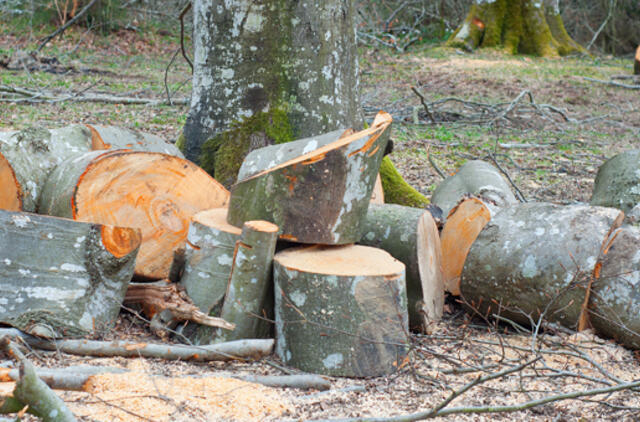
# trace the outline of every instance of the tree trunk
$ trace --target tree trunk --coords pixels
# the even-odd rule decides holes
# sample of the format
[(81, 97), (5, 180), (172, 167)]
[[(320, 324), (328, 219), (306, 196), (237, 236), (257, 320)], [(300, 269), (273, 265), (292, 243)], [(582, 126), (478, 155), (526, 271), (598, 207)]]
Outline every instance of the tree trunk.
[(0, 210), (0, 248), (3, 258), (0, 262), (0, 297), (4, 297), (0, 312), (0, 321), (11, 325), (31, 334), (47, 337), (80, 336), (107, 332), (113, 327), (133, 271), (140, 241), (140, 232), (135, 229), (77, 222), (72, 220)]
[(91, 125), (87, 124), (86, 127), (91, 131), (91, 140), (92, 150), (121, 149), (129, 149), (139, 151), (157, 152), (184, 158), (182, 152), (174, 145), (167, 142), (162, 138), (154, 135), (113, 126)]
[(493, 217), (474, 242), (467, 257), (462, 274), (461, 293), (469, 305), (482, 314), (500, 314), (514, 321), (527, 324), (536, 323), (541, 317), (548, 321), (557, 322), (572, 329), (585, 328), (581, 322), (586, 314), (591, 285), (598, 276), (598, 257), (610, 235), (622, 222), (624, 214), (616, 209), (581, 205), (564, 206), (542, 203), (528, 203), (503, 209)]
[(590, 203), (593, 205), (612, 207), (620, 209), (628, 214), (636, 205), (640, 203), (640, 150), (636, 149), (623, 152), (606, 161), (599, 169), (595, 180), (593, 193)]
[(224, 206), (228, 200), (228, 191), (201, 169), (185, 159), (159, 153), (117, 150), (112, 152), (94, 151), (66, 161), (57, 166), (48, 179), (43, 189), (39, 209), (42, 213), (98, 223), (140, 228), (142, 233), (142, 243), (136, 264), (135, 275), (149, 279), (162, 279), (168, 277), (175, 250), (184, 246), (191, 216), (202, 210)]
[(367, 377), (384, 375), (395, 371), (406, 354), (408, 327), (404, 272), (404, 265), (384, 251), (372, 247), (350, 245), (337, 247), (312, 246), (288, 249), (278, 253), (274, 259), (274, 277), (276, 293), (276, 352), (284, 363), (308, 372), (337, 376)]
[(228, 187), (233, 182), (244, 157), (251, 149), (316, 135), (341, 127), (363, 127), (358, 92), (358, 72), (352, 0), (330, 0), (302, 2), (231, 0), (227, 1), (195, 0), (193, 4), (194, 26), (194, 62), (192, 102), (184, 132), (179, 143), (187, 158), (199, 164)]
[(412, 328), (418, 328), (423, 332), (430, 332), (433, 324), (442, 318), (444, 299), (444, 289), (441, 260), (442, 254), (439, 234), (436, 224), (428, 211), (392, 204), (370, 204), (360, 244), (383, 249), (406, 265), (406, 287), (408, 299), (409, 322)]
[(246, 159), (240, 173), (244, 178), (233, 186), (229, 208), (228, 223), (238, 226), (249, 220), (263, 219), (278, 225), (284, 239), (304, 243), (341, 244), (353, 243), (360, 240), (362, 226), (388, 138), (388, 129), (391, 123), (391, 116), (381, 111), (371, 127), (365, 130), (337, 139), (337, 131), (325, 136), (305, 139), (279, 146), (273, 146), (254, 151)]
[(449, 40), (447, 45), (472, 50), (479, 47), (503, 48), (507, 53), (514, 54), (518, 53), (539, 55), (545, 57), (552, 57), (576, 53), (587, 54), (585, 50), (568, 35), (561, 18), (557, 0), (474, 0), (467, 16)]

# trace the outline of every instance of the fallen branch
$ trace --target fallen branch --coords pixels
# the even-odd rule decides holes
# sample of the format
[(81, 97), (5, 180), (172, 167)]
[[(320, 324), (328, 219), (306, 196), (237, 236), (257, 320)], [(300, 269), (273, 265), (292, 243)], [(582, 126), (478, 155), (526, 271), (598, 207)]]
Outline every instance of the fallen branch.
[(234, 376), (233, 378), (249, 382), (256, 383), (271, 387), (285, 388), (308, 389), (314, 389), (322, 391), (329, 390), (331, 387), (331, 382), (326, 378), (319, 375), (309, 374), (303, 374), (299, 375), (266, 376), (256, 376), (252, 375), (242, 376)]
[(610, 80), (610, 81), (603, 80), (587, 77), (583, 77), (585, 80), (598, 83), (619, 87), (627, 89), (636, 90), (640, 90), (640, 85), (634, 85), (626, 84)]
[[(106, 373), (123, 373), (128, 371), (122, 368), (99, 366), (74, 366), (63, 368), (36, 368), (36, 375), (52, 389), (72, 391), (84, 391), (83, 386), (91, 376)], [(4, 380), (18, 381), (20, 375), (18, 369), (4, 369), (4, 373), (0, 372), (0, 377)]]

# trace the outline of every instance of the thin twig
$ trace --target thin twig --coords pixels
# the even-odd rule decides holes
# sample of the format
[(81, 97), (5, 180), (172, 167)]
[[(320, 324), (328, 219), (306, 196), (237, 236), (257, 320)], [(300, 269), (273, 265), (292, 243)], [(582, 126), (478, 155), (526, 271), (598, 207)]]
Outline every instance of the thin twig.
[(614, 81), (607, 81), (588, 77), (584, 77), (582, 78), (588, 81), (609, 85), (634, 90), (640, 90), (640, 85), (631, 85), (618, 82)]
[(65, 30), (76, 22), (90, 10), (93, 5), (100, 0), (92, 0), (71, 19), (51, 34), (44, 38), (40, 45), (34, 50), (34, 53), (39, 53), (44, 46), (57, 36), (63, 33)]
[(164, 84), (167, 97), (167, 100), (171, 106), (173, 103), (171, 97), (167, 79), (168, 79), (168, 72), (175, 59), (177, 55), (180, 50), (178, 49), (177, 48), (165, 70), (164, 75)]
[(185, 59), (189, 65), (191, 69), (191, 73), (193, 73), (194, 69), (193, 63), (189, 58), (186, 52), (184, 44), (184, 17), (189, 10), (190, 10), (192, 6), (190, 0), (189, 0), (186, 6), (184, 7), (179, 16), (180, 24), (180, 46), (182, 54)]
[(422, 105), (429, 119), (432, 123), (436, 123), (433, 115), (432, 114), (428, 105), (425, 101), (425, 97), (419, 92), (415, 86), (412, 86), (411, 89), (420, 99)]

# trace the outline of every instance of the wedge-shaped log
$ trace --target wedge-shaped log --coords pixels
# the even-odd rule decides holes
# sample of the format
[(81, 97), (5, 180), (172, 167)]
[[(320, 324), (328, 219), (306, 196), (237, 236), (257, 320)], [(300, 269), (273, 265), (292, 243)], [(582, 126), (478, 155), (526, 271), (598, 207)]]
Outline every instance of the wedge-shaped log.
[(484, 228), (471, 247), (462, 272), (461, 293), (468, 304), (483, 314), (499, 314), (515, 321), (525, 323), (537, 322), (540, 317), (573, 329), (585, 327), (581, 320), (585, 318), (590, 288), (598, 273), (596, 269), (600, 252), (612, 231), (622, 223), (623, 213), (616, 209), (583, 205), (561, 206), (545, 203), (528, 203), (506, 208), (497, 213)]
[(436, 224), (429, 211), (392, 204), (371, 204), (369, 207), (362, 238), (360, 244), (383, 249), (405, 264), (410, 327), (429, 333), (433, 325), (442, 318), (444, 298), (444, 287), (441, 263), (442, 257), (440, 238)]
[(173, 144), (167, 142), (162, 138), (155, 135), (123, 128), (114, 126), (94, 125), (85, 125), (90, 131), (92, 150), (123, 149), (130, 149), (136, 151), (140, 151), (157, 152), (175, 156), (180, 158), (184, 158), (182, 152)]
[(391, 123), (391, 115), (380, 112), (369, 129), (340, 138), (339, 131), (330, 136), (306, 139), (256, 150), (248, 155), (240, 172), (241, 178), (232, 188), (228, 219), (229, 223), (238, 226), (249, 220), (266, 220), (279, 225), (283, 238), (303, 243), (342, 244), (357, 242), (360, 238), (362, 225), (388, 139), (388, 128)]
[(135, 229), (77, 222), (73, 220), (0, 210), (0, 296), (3, 300), (0, 310), (0, 321), (32, 334), (52, 338), (89, 335), (109, 331), (113, 326), (132, 275), (141, 237), (139, 231)]
[(41, 213), (71, 218), (76, 220), (140, 228), (142, 235), (142, 243), (136, 264), (135, 275), (150, 279), (168, 278), (174, 251), (184, 246), (191, 216), (202, 210), (224, 206), (228, 200), (228, 191), (199, 167), (188, 161), (177, 157), (159, 153), (118, 150), (110, 152), (93, 151), (62, 162), (50, 175), (42, 192), (39, 209)]
[(479, 197), (484, 201), (495, 205), (500, 208), (518, 203), (509, 186), (499, 171), (493, 166), (481, 160), (473, 160), (465, 163), (454, 175), (447, 178), (439, 184), (432, 196), (431, 200), (432, 204), (439, 206), (443, 211), (444, 215), (448, 215), (451, 210), (463, 199), (465, 195), (473, 195)]
[(604, 206), (617, 208), (627, 213), (636, 205), (640, 203), (640, 149), (636, 149), (623, 152), (606, 161), (599, 169), (595, 181), (593, 193), (590, 203), (594, 205)]
[(405, 272), (404, 264), (382, 250), (360, 245), (342, 246), (311, 246), (287, 249), (276, 254), (274, 261), (276, 332), (276, 351), (284, 363), (309, 372), (329, 375), (361, 377), (384, 375), (395, 371), (406, 354), (408, 322), (406, 305)]

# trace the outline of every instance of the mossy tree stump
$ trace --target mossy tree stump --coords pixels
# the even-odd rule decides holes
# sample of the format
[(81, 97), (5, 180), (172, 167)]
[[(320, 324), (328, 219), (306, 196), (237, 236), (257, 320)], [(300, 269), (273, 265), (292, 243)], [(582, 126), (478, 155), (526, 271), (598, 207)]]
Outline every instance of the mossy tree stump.
[(447, 42), (450, 46), (473, 50), (479, 47), (503, 48), (510, 54), (532, 54), (545, 57), (552, 57), (578, 53), (586, 54), (586, 50), (574, 41), (567, 33), (560, 14), (558, 0), (474, 0), (465, 19)]
[(395, 371), (407, 354), (408, 326), (404, 265), (380, 249), (357, 245), (343, 246), (311, 246), (287, 249), (276, 254), (274, 261), (276, 332), (276, 352), (284, 363), (308, 372), (337, 376), (365, 377), (385, 375)]

